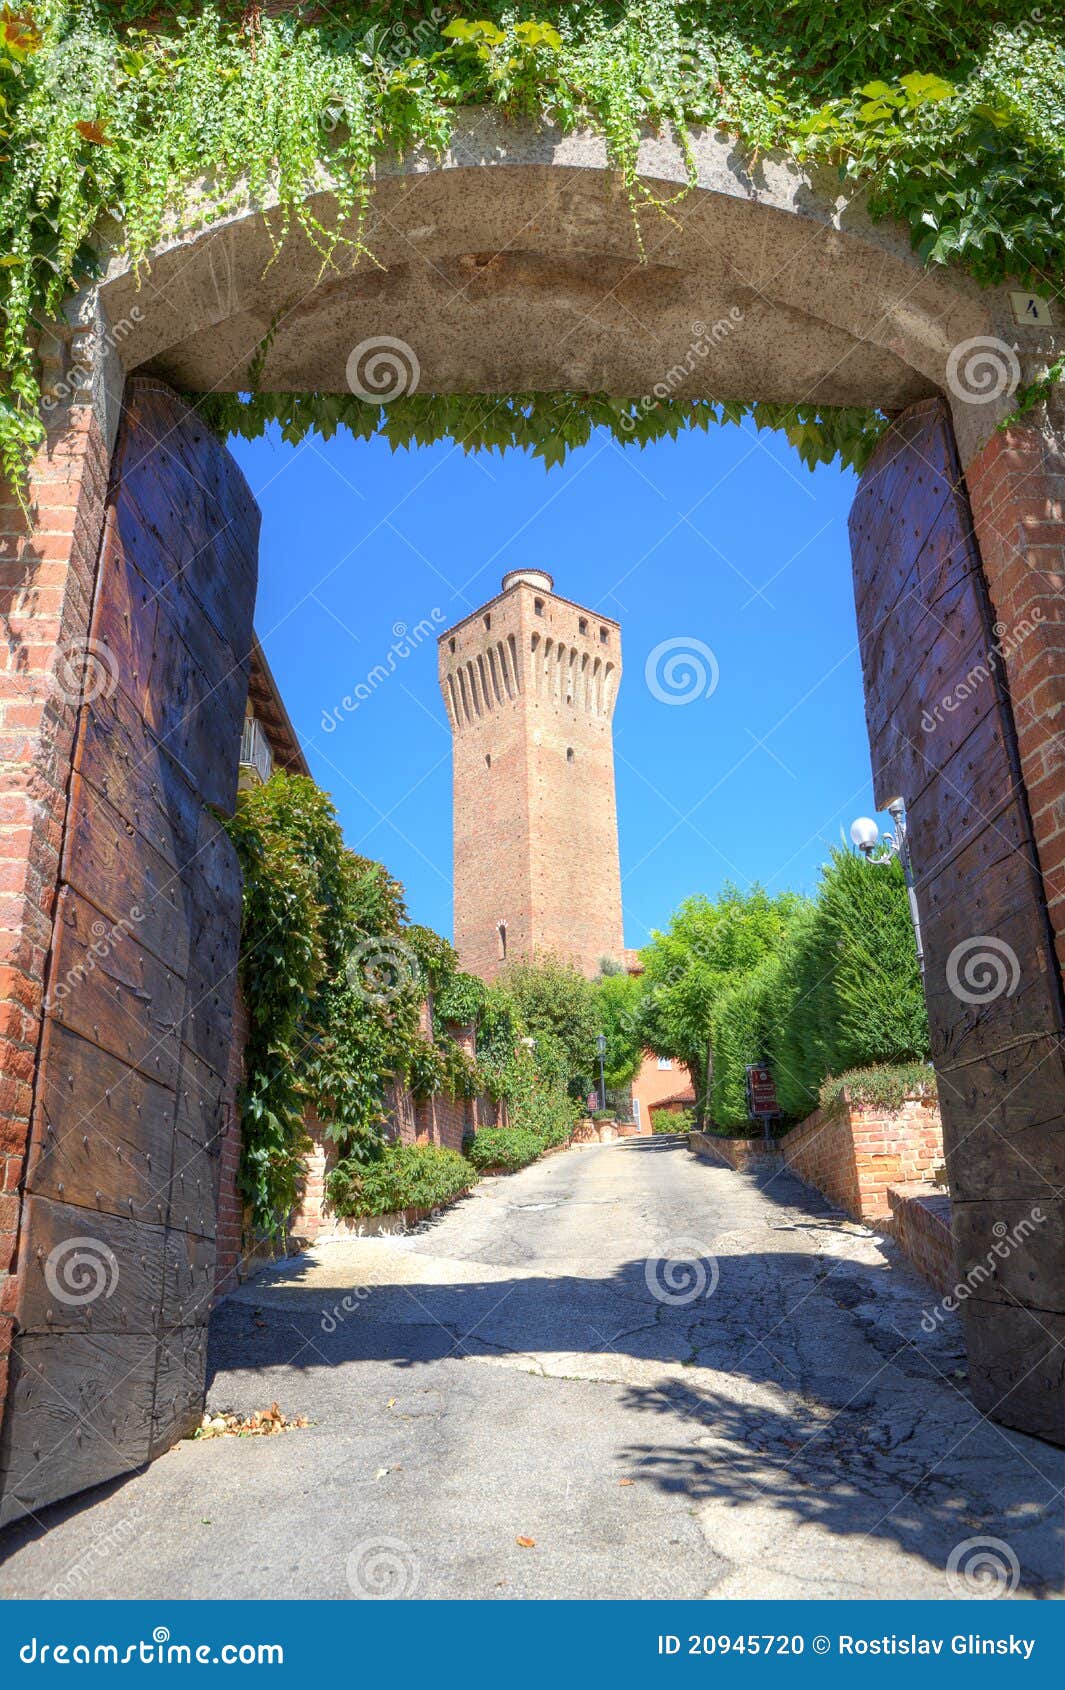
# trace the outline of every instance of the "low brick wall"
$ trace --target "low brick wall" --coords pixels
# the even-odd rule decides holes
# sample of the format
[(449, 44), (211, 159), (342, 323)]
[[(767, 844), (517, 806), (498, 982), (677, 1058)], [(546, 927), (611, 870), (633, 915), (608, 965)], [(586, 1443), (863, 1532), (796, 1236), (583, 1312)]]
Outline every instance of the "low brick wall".
[(718, 1161), (738, 1171), (743, 1171), (755, 1166), (762, 1166), (779, 1160), (779, 1151), (775, 1144), (767, 1148), (763, 1138), (734, 1139), (694, 1130), (688, 1133), (688, 1149), (705, 1159)]
[(952, 1290), (958, 1279), (951, 1226), (951, 1201), (948, 1193), (924, 1184), (903, 1184), (890, 1187), (888, 1194), (890, 1209), (891, 1231), (900, 1248), (917, 1271), (942, 1295)]
[(855, 1219), (882, 1221), (890, 1217), (888, 1190), (891, 1185), (926, 1182), (943, 1159), (942, 1130), (937, 1106), (924, 1100), (908, 1099), (895, 1109), (852, 1103), (845, 1094), (836, 1109), (817, 1112), (778, 1141), (786, 1165), (800, 1178), (817, 1188)]

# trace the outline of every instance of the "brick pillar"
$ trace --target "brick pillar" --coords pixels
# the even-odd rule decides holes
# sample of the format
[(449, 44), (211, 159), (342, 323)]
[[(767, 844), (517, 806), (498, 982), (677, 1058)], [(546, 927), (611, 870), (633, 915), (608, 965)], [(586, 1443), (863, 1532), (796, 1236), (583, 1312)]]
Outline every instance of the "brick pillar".
[(1065, 970), (1065, 398), (1059, 398), (1050, 409), (1033, 414), (1033, 420), (993, 434), (964, 467), (973, 518), (1006, 669), (1020, 757), (1059, 963)]
[(0, 773), (0, 1315), (0, 1415), (2, 1419), (15, 1300), (20, 1192), (28, 1140), (46, 958), (49, 950), (72, 759), (73, 737), (82, 678), (91, 685), (92, 659), (86, 648), (110, 457), (92, 407), (78, 404), (53, 412), (47, 438), (31, 467), (28, 515), (8, 486), (0, 481)]

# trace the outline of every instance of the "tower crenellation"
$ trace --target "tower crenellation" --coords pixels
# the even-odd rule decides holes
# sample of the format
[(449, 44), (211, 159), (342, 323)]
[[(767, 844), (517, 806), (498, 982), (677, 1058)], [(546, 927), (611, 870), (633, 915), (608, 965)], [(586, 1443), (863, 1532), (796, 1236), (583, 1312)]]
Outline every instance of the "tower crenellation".
[(621, 960), (623, 947), (612, 733), (612, 719), (621, 672), (621, 632), (617, 622), (556, 595), (550, 573), (533, 568), (508, 571), (499, 594), (439, 638), (440, 681), (453, 735), (455, 941), (463, 967), (490, 980), (507, 961), (549, 951), (572, 960), (590, 976), (605, 957)]

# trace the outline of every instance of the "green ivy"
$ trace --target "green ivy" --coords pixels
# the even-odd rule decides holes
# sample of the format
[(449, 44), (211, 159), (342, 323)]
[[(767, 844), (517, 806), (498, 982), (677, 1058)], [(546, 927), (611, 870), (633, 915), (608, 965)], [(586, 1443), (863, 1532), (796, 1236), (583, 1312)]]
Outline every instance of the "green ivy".
[(933, 1102), (938, 1094), (934, 1069), (927, 1063), (915, 1061), (901, 1064), (887, 1064), (849, 1070), (824, 1082), (820, 1090), (820, 1107), (830, 1114), (839, 1108), (845, 1091), (853, 1104), (897, 1110), (905, 1100), (919, 1098)]
[[(985, 284), (1013, 275), (1034, 288), (1056, 290), (1065, 274), (1065, 17), (1021, 0), (573, 0), (565, 5), (488, 0), (471, 20), (456, 2), (432, 10), (389, 0), (264, 12), (261, 7), (210, 0), (193, 8), (86, 0), (32, 0), (0, 9), (0, 293), (4, 379), (0, 394), (0, 466), (18, 486), (42, 434), (34, 332), (93, 271), (104, 225), (138, 266), (174, 215), (206, 175), (213, 189), (199, 201), (201, 225), (251, 196), (278, 195), (275, 244), (298, 226), (319, 251), (324, 269), (373, 261), (362, 233), (375, 160), (382, 151), (443, 150), (459, 107), (473, 103), (600, 134), (633, 211), (635, 254), (649, 217), (671, 214), (637, 172), (639, 144), (648, 130), (675, 134), (694, 178), (692, 126), (707, 125), (734, 137), (753, 164), (770, 147), (803, 159), (830, 159), (851, 186), (867, 188), (871, 214), (903, 218), (927, 263), (960, 262)], [(519, 395), (497, 403), (422, 395), (380, 413), (327, 395), (212, 400), (217, 425), (244, 433), (277, 419), (290, 439), (313, 427), (385, 431), (395, 444), (450, 437), (469, 445), (526, 446), (551, 465), (601, 423), (630, 441), (752, 414), (758, 426), (783, 427), (811, 464), (835, 455), (860, 467), (884, 421), (871, 412), (747, 405), (663, 405), (629, 428), (616, 401), (601, 395)], [(327, 165), (347, 234), (320, 222), (307, 201)]]

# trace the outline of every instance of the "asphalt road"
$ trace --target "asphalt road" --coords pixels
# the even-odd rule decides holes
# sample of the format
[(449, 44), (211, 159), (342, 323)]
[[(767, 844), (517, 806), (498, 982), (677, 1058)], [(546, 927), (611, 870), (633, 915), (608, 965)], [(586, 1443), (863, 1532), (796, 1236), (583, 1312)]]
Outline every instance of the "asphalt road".
[(981, 1419), (967, 1396), (960, 1332), (950, 1317), (930, 1338), (920, 1324), (935, 1295), (873, 1233), (846, 1220), (784, 1173), (763, 1181), (693, 1159), (681, 1142), (660, 1139), (570, 1150), (510, 1178), (495, 1179), (411, 1237), (328, 1242), (244, 1288), (215, 1312), (209, 1403), (246, 1412), (273, 1402), (312, 1425), (271, 1438), (187, 1441), (141, 1473), (58, 1507), (4, 1534), (0, 1588), (6, 1596), (203, 1597), (926, 1597), (1056, 1594), (1060, 1589), (1062, 1454)]

